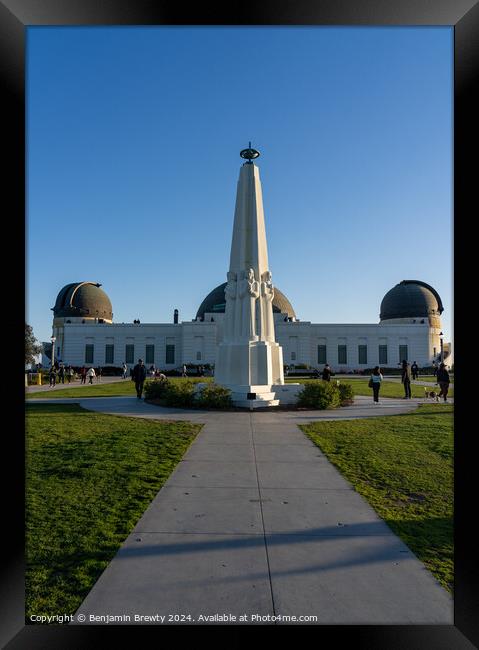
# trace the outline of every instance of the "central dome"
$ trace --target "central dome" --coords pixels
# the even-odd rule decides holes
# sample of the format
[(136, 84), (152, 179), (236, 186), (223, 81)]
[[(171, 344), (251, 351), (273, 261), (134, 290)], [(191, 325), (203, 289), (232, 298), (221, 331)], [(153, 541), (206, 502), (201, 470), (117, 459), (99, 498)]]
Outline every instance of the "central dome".
[[(227, 283), (225, 282), (212, 290), (202, 302), (195, 317), (203, 320), (205, 313), (225, 313), (225, 295), (224, 291)], [(296, 318), (294, 310), (291, 304), (284, 294), (274, 286), (273, 311), (275, 313), (282, 313), (292, 318)]]

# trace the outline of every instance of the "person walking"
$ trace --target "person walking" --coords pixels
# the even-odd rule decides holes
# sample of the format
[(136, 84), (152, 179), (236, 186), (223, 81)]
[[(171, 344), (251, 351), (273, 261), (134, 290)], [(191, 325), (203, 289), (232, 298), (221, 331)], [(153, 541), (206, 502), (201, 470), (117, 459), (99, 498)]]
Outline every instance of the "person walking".
[(446, 368), (444, 363), (441, 363), (437, 372), (437, 383), (439, 384), (441, 391), (440, 389), (439, 397), (443, 397), (445, 403), (447, 401), (447, 396), (449, 388), (450, 380), (449, 374)]
[(49, 383), (50, 387), (55, 387), (56, 383), (57, 370), (56, 369), (54, 365), (50, 368), (49, 377)]
[(70, 384), (74, 376), (74, 371), (71, 365), (69, 365), (66, 372), (68, 383)]
[(401, 377), (401, 381), (404, 386), (405, 394), (404, 399), (411, 399), (411, 367), (409, 363), (405, 360), (403, 360), (402, 365)]
[(415, 360), (411, 366), (412, 379), (415, 380), (418, 378), (419, 368), (416, 361)]
[(123, 362), (122, 366), (123, 372), (122, 378), (125, 379), (127, 378), (127, 372), (128, 368), (127, 367), (126, 362)]
[(329, 383), (332, 373), (332, 372), (331, 368), (327, 362), (321, 374), (321, 376), (324, 381), (328, 381)]
[(96, 373), (97, 379), (97, 383), (101, 383), (102, 374), (102, 370), (103, 370), (101, 366), (100, 365), (97, 369)]
[(378, 365), (373, 370), (370, 378), (369, 385), (373, 390), (373, 404), (379, 404), (379, 392), (382, 380), (383, 380), (383, 376)]
[(182, 376), (185, 377), (187, 376), (187, 369), (185, 364), (183, 364), (182, 369)]
[(86, 384), (86, 381), (87, 371), (85, 366), (83, 366), (80, 370), (80, 383), (82, 384)]
[(58, 372), (58, 382), (64, 384), (65, 382), (65, 368), (63, 364), (64, 363), (61, 363)]
[(87, 375), (89, 379), (89, 384), (93, 384), (93, 378), (96, 375), (95, 370), (92, 366), (91, 369), (90, 367), (86, 373), (86, 377)]
[(135, 383), (135, 387), (137, 394), (137, 398), (141, 399), (142, 395), (144, 382), (146, 378), (146, 368), (142, 359), (140, 358), (137, 363), (133, 369), (132, 374), (132, 378)]

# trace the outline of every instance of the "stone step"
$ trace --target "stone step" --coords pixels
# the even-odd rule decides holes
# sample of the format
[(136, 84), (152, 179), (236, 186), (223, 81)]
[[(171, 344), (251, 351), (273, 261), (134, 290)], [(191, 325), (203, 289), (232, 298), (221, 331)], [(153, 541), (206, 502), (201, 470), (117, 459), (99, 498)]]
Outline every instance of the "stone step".
[[(275, 392), (265, 392), (263, 393), (255, 393), (256, 397), (256, 400), (266, 401), (270, 400), (274, 400), (277, 396)], [(231, 396), (233, 401), (239, 400), (241, 401), (247, 399), (247, 393), (241, 392), (232, 392)], [(247, 400), (248, 401), (254, 401), (252, 400)]]
[(234, 406), (248, 408), (252, 410), (256, 408), (264, 408), (274, 406), (278, 406), (281, 400), (273, 399), (266, 400), (262, 399), (248, 400), (243, 399), (241, 400), (233, 400)]

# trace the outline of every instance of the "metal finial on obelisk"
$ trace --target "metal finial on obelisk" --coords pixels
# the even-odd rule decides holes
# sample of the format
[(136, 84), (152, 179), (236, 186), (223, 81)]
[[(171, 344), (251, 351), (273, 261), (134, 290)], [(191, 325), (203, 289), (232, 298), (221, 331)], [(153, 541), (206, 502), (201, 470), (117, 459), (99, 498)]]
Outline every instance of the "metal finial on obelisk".
[(252, 164), (252, 160), (260, 156), (260, 152), (258, 150), (251, 148), (251, 142), (249, 142), (249, 148), (245, 149), (240, 152), (240, 156), (245, 159), (247, 159), (247, 163), (244, 164)]

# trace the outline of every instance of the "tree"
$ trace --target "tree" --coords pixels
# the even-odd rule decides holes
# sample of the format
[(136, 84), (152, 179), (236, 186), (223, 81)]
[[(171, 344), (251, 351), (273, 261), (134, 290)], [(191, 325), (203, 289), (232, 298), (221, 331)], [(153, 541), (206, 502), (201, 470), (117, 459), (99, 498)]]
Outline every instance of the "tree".
[(34, 363), (34, 356), (38, 354), (42, 351), (42, 345), (38, 344), (36, 339), (33, 333), (33, 328), (25, 322), (25, 364), (30, 364)]

